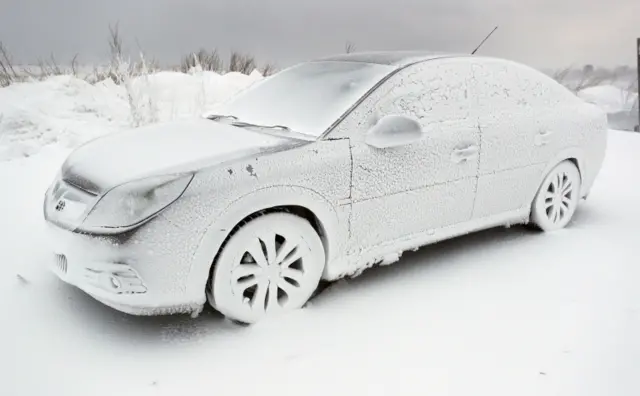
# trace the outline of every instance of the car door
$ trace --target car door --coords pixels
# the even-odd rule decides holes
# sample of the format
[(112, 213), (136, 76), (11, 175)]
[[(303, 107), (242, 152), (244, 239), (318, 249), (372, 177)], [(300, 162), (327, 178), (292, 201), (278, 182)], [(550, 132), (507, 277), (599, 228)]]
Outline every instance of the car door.
[(501, 60), (474, 58), (471, 65), (474, 79), (470, 85), (471, 99), (471, 117), (477, 120), (481, 135), (481, 151), (477, 195), (473, 214), (474, 220), (494, 216), (507, 216), (526, 210), (532, 199), (531, 195), (537, 188), (546, 165), (561, 148), (565, 128), (551, 121), (562, 118), (562, 108), (549, 92), (548, 86), (524, 66)]
[[(469, 66), (454, 59), (428, 61), (410, 66), (397, 73), (384, 83), (353, 112), (339, 127), (335, 136), (347, 136), (351, 141), (353, 167), (352, 171), (351, 218), (350, 246), (355, 250), (379, 245), (402, 238), (407, 238), (471, 220), (478, 168), (479, 133), (477, 125), (469, 120), (468, 81), (472, 73)], [(365, 142), (366, 132), (386, 115), (405, 115), (419, 121), (425, 133), (421, 140), (402, 146), (383, 149), (372, 147)]]

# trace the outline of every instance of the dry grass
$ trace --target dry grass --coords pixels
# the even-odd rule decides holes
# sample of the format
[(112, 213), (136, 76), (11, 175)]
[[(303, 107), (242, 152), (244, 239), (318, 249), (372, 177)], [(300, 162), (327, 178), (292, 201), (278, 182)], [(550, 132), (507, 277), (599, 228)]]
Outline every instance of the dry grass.
[(47, 59), (39, 59), (36, 68), (26, 67), (20, 67), (13, 64), (12, 58), (7, 48), (0, 42), (0, 86), (7, 86), (16, 82), (20, 82), (31, 79), (34, 80), (43, 80), (51, 76), (68, 75), (78, 76), (78, 55), (74, 56), (71, 61), (69, 66), (64, 67), (59, 64), (52, 53)]
[(273, 74), (277, 70), (274, 64), (268, 63), (259, 66), (254, 56), (236, 51), (231, 51), (228, 62), (224, 62), (217, 49), (210, 50), (201, 49), (183, 57), (180, 65), (179, 70), (185, 73), (193, 71), (210, 71), (219, 73), (232, 72), (239, 72), (245, 74), (249, 74), (258, 69), (265, 76)]
[[(153, 94), (150, 89), (148, 77), (151, 73), (157, 71), (154, 64), (149, 65), (141, 49), (138, 61), (132, 61), (125, 56), (123, 40), (120, 34), (118, 24), (113, 27), (109, 26), (109, 36), (108, 41), (110, 52), (110, 63), (104, 77), (112, 79), (117, 84), (124, 86), (126, 93), (130, 111), (131, 125), (135, 127), (157, 122), (159, 118), (159, 110)], [(140, 79), (134, 85), (134, 78)]]
[(567, 78), (572, 70), (571, 66), (555, 71), (551, 76), (552, 78), (558, 82), (566, 86)]
[(217, 50), (209, 51), (201, 48), (200, 50), (184, 57), (181, 62), (180, 69), (182, 72), (187, 73), (193, 70), (211, 71), (216, 72), (221, 72), (223, 68), (223, 62)]
[(249, 74), (257, 68), (255, 58), (252, 56), (247, 54), (243, 54), (236, 51), (232, 51), (230, 57), (228, 71), (231, 72), (238, 72), (246, 74)]
[(620, 67), (612, 69), (602, 68), (596, 68), (590, 65), (587, 65), (582, 68), (571, 66), (560, 69), (550, 73), (550, 76), (563, 85), (574, 92), (578, 92), (587, 88), (602, 85), (614, 85), (631, 92), (637, 92), (637, 88), (636, 83), (628, 83), (636, 80), (636, 73), (635, 69), (628, 67)]
[(16, 72), (9, 52), (2, 42), (0, 40), (0, 87), (5, 87), (18, 80), (19, 76)]
[(345, 48), (344, 49), (346, 54), (352, 53), (356, 51), (356, 47), (355, 44), (349, 41), (348, 40), (345, 44)]
[[(273, 63), (259, 63), (253, 55), (233, 50), (225, 60), (217, 49), (209, 50), (202, 48), (183, 57), (176, 67), (161, 67), (157, 61), (149, 60), (140, 48), (140, 58), (131, 62), (127, 57), (123, 37), (117, 24), (109, 27), (109, 34), (107, 42), (109, 51), (109, 63), (103, 67), (94, 67), (92, 71), (80, 73), (78, 63), (78, 55), (74, 56), (69, 66), (62, 66), (52, 54), (47, 58), (41, 59), (33, 69), (16, 66), (7, 47), (0, 40), (0, 87), (27, 80), (43, 80), (49, 77), (59, 75), (73, 75), (92, 84), (110, 78), (118, 85), (125, 84), (125, 79), (141, 76), (161, 70), (172, 70), (187, 73), (195, 71), (210, 71), (219, 73), (236, 72), (249, 74), (256, 70), (260, 71), (262, 75), (267, 76), (277, 73), (278, 69)], [(575, 92), (601, 84), (624, 85), (635, 70), (628, 67), (621, 67), (614, 69), (596, 68), (590, 65), (580, 68), (572, 65), (549, 73), (551, 77)], [(356, 45), (350, 41), (346, 41), (343, 48), (347, 54), (357, 51)], [(637, 92), (637, 81), (626, 90), (632, 92)]]
[(263, 76), (269, 76), (277, 72), (277, 68), (274, 64), (270, 63), (266, 63), (261, 67), (260, 71)]
[(210, 51), (203, 49), (183, 57), (179, 65), (175, 67), (161, 67), (158, 61), (148, 59), (140, 48), (140, 55), (138, 60), (132, 61), (127, 57), (123, 38), (118, 24), (109, 27), (109, 33), (107, 41), (109, 52), (109, 63), (105, 66), (94, 66), (92, 71), (81, 73), (78, 61), (79, 55), (74, 56), (70, 63), (64, 66), (59, 62), (53, 54), (46, 58), (40, 58), (34, 67), (16, 66), (7, 47), (0, 40), (0, 87), (5, 87), (13, 83), (31, 80), (43, 80), (52, 76), (63, 75), (72, 75), (93, 84), (106, 79), (110, 79), (119, 85), (125, 84), (125, 77), (129, 78), (141, 76), (161, 70), (172, 70), (187, 73), (195, 70), (216, 72), (222, 74), (228, 72), (238, 72), (250, 75), (256, 69), (266, 76), (276, 73), (278, 68), (272, 63), (265, 63), (260, 65), (254, 56), (237, 51), (232, 51), (226, 63), (216, 49)]

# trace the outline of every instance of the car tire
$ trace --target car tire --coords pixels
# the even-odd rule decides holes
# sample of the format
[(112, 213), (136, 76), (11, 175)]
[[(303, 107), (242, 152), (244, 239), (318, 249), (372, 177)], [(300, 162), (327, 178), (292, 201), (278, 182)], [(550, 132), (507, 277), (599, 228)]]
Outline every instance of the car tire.
[(532, 204), (531, 217), (531, 222), (538, 228), (543, 231), (548, 232), (564, 228), (571, 220), (577, 208), (580, 199), (581, 181), (581, 176), (579, 170), (573, 162), (567, 160), (561, 163), (552, 170), (545, 178), (540, 187)]
[(229, 319), (238, 322), (250, 324), (257, 322), (265, 317), (301, 308), (313, 294), (321, 279), (325, 264), (325, 252), (322, 240), (311, 224), (305, 219), (290, 213), (276, 212), (258, 216), (240, 225), (223, 246), (214, 265), (208, 292), (210, 304)]

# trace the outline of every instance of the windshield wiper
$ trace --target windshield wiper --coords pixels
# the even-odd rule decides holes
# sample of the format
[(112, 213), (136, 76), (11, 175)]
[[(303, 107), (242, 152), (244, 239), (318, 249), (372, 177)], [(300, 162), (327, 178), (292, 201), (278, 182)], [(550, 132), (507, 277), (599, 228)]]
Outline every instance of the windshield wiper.
[(269, 125), (271, 126), (255, 124), (242, 121), (235, 121), (231, 123), (231, 125), (239, 127), (254, 127), (268, 129), (277, 129), (284, 130), (288, 132), (292, 131), (289, 127), (281, 125)]
[(284, 136), (295, 137), (306, 140), (311, 141), (315, 141), (316, 137), (314, 136), (298, 132), (292, 130), (288, 127), (283, 125), (262, 125), (245, 122), (239, 121), (233, 121), (231, 125), (242, 128), (255, 128), (273, 130), (278, 130), (286, 132), (278, 135)]
[(217, 121), (223, 119), (228, 119), (237, 120), (239, 119), (235, 116), (231, 115), (211, 115), (206, 118), (215, 121)]

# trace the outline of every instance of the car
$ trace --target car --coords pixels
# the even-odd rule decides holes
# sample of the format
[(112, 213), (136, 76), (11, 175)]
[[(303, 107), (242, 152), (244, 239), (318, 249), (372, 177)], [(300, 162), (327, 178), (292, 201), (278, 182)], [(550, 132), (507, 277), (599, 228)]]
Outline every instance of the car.
[(44, 198), (44, 214), (52, 248), (52, 268), (61, 279), (117, 310), (136, 315), (187, 313), (198, 315), (208, 303), (231, 320), (247, 324), (303, 307), (321, 282), (356, 276), (369, 267), (394, 263), (406, 251), (482, 229), (528, 223), (546, 232), (561, 229), (570, 222), (580, 201), (587, 197), (601, 168), (607, 142), (607, 116), (541, 72), (512, 61), (475, 55), (414, 52), (351, 53), (299, 63), (251, 85), (200, 118), (158, 124), (101, 136), (76, 149), (67, 158)]

